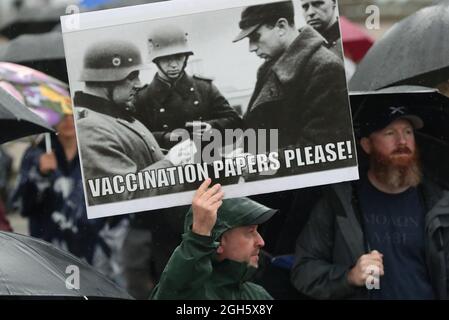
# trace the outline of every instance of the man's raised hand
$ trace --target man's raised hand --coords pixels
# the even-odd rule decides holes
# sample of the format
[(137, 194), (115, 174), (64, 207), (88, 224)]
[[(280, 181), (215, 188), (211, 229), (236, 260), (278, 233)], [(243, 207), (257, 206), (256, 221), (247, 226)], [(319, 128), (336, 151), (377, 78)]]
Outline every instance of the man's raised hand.
[(210, 236), (217, 219), (217, 212), (222, 203), (224, 193), (221, 188), (221, 184), (216, 184), (210, 188), (211, 183), (211, 179), (207, 178), (201, 185), (196, 192), (192, 202), (193, 220), (192, 231), (197, 234), (206, 236)]

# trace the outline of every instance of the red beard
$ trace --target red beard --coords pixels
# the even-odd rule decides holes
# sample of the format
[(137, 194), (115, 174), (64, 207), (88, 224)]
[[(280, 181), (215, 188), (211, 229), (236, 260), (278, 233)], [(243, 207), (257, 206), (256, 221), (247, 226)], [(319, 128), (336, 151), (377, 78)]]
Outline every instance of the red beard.
[(380, 153), (374, 148), (370, 157), (371, 169), (377, 180), (382, 183), (394, 188), (413, 187), (417, 186), (421, 181), (422, 175), (418, 148), (413, 152), (407, 147), (401, 147), (391, 152), (393, 153), (387, 156)]

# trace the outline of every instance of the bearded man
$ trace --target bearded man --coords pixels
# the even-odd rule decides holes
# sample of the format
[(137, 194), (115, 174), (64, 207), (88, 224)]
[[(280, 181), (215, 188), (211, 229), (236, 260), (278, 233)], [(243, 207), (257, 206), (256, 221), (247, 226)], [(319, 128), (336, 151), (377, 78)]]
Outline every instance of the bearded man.
[(369, 158), (368, 169), (357, 182), (332, 185), (324, 194), (312, 213), (310, 220), (297, 240), (294, 265), (291, 276), (294, 286), (303, 293), (317, 299), (448, 299), (449, 251), (449, 193), (426, 179), (421, 171), (418, 148), (415, 142), (415, 130), (423, 127), (423, 120), (402, 106), (390, 106), (373, 110), (361, 129), (360, 146)]

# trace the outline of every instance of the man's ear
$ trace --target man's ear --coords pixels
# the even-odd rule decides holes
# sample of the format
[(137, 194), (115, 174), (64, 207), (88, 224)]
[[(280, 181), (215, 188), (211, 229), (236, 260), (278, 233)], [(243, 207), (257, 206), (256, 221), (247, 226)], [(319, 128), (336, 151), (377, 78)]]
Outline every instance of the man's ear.
[(371, 142), (369, 138), (365, 137), (364, 137), (360, 139), (360, 144), (365, 153), (369, 155), (371, 152)]
[(278, 27), (279, 31), (280, 31), (280, 35), (284, 35), (289, 25), (288, 20), (284, 18), (280, 18), (276, 23), (276, 25), (274, 26)]
[(224, 251), (224, 247), (226, 243), (226, 236), (224, 233), (220, 238), (220, 243), (217, 249), (217, 253), (220, 254), (222, 254)]

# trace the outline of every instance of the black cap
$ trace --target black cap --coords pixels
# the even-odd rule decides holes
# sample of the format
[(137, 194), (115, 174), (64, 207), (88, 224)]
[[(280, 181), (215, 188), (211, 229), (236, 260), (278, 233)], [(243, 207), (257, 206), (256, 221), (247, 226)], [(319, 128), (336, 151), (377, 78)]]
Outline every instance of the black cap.
[(285, 18), (290, 21), (293, 21), (294, 17), (294, 7), (292, 1), (286, 1), (280, 2), (266, 4), (262, 5), (250, 6), (244, 9), (241, 15), (241, 19), (238, 26), (242, 29), (238, 36), (232, 41), (235, 42), (239, 41), (243, 39), (259, 28), (263, 24), (269, 22), (276, 21), (281, 18)]
[(399, 105), (389, 105), (391, 106), (377, 108), (373, 106), (364, 108), (362, 117), (363, 121), (360, 124), (360, 131), (361, 137), (368, 137), (372, 133), (376, 131), (380, 130), (386, 127), (391, 123), (396, 120), (400, 119), (404, 119), (409, 121), (415, 129), (420, 129), (424, 126), (424, 122), (420, 117), (416, 115), (411, 113), (409, 109), (405, 106)]

